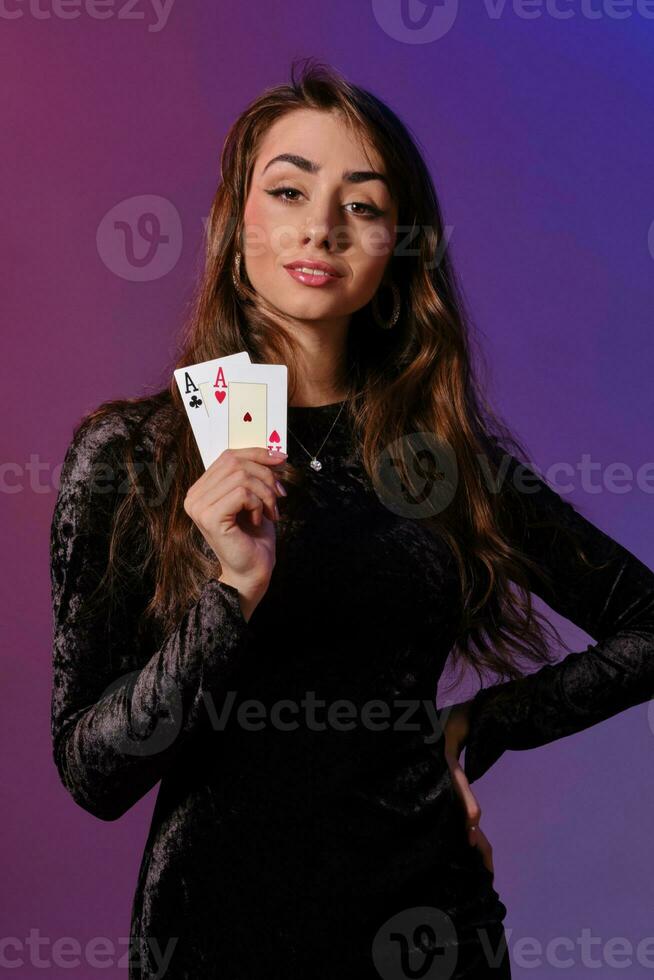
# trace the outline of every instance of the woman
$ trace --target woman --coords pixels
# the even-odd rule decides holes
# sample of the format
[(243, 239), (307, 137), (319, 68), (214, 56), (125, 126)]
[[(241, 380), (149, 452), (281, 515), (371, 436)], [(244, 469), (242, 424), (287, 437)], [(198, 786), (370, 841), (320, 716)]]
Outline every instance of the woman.
[[(447, 253), (442, 254), (443, 223), (430, 176), (410, 134), (388, 107), (326, 66), (309, 62), (290, 84), (266, 91), (238, 118), (227, 136), (218, 188), (208, 224), (206, 267), (176, 367), (246, 350), (255, 362), (286, 363), (289, 369), (288, 458), (257, 448), (226, 451), (204, 472), (174, 381), (156, 396), (107, 402), (83, 419), (68, 449), (52, 524), (51, 559), (54, 618), (53, 750), (61, 780), (78, 804), (101, 819), (116, 820), (161, 780), (133, 904), (131, 978), (220, 978), (510, 977), (502, 903), (493, 885), (492, 853), (470, 785), (506, 750), (537, 746), (588, 727), (650, 697), (654, 659), (654, 574), (520, 463), (518, 444), (487, 406), (474, 383), (466, 319)], [(532, 591), (599, 641), (557, 663), (546, 643), (547, 623), (531, 607)], [(435, 712), (436, 686), (450, 652), (455, 664), (500, 677), (469, 700)]]

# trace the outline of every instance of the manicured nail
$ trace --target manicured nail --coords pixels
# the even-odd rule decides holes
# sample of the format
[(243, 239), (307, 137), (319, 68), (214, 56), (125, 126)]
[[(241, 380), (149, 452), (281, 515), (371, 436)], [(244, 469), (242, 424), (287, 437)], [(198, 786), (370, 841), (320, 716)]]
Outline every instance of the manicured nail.
[(276, 447), (267, 449), (270, 456), (282, 456), (286, 457), (288, 454), (283, 452)]
[(280, 514), (277, 505), (275, 503), (274, 510), (275, 519), (280, 519)]
[(286, 497), (287, 493), (284, 487), (279, 481), (275, 481), (277, 492)]

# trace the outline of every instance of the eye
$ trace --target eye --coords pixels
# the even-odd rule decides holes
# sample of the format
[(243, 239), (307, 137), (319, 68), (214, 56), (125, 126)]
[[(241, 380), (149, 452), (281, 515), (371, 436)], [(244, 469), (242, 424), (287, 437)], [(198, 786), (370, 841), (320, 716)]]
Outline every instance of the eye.
[(270, 194), (271, 197), (277, 197), (286, 204), (292, 204), (293, 202), (286, 197), (282, 197), (282, 194), (299, 194), (300, 192), (294, 187), (277, 187), (272, 191), (266, 191), (266, 194)]
[(352, 212), (361, 214), (361, 216), (366, 216), (372, 218), (380, 217), (384, 212), (375, 206), (366, 204), (362, 202), (352, 202), (348, 207), (364, 208), (364, 213), (358, 212)]
[[(383, 215), (384, 211), (372, 205), (361, 202), (352, 202), (344, 207), (352, 207), (364, 210), (349, 212), (356, 215), (370, 219), (377, 218)], [(289, 198), (283, 195), (290, 194), (302, 194), (299, 190), (290, 186), (285, 186), (266, 191), (270, 196), (277, 197), (283, 204), (292, 204), (296, 202), (298, 198)]]
[(289, 193), (297, 194), (302, 193), (292, 187), (286, 186), (271, 190), (267, 190), (266, 193), (272, 196), (277, 197), (284, 203), (294, 203), (294, 200), (290, 200), (282, 195)]

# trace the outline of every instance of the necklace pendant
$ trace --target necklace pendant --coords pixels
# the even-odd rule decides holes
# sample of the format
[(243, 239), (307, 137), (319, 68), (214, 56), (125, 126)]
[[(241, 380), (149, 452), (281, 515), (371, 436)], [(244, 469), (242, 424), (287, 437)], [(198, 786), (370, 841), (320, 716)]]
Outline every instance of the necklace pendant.
[(316, 457), (312, 458), (312, 459), (310, 463), (311, 468), (315, 470), (316, 471), (320, 471), (322, 468), (322, 464)]

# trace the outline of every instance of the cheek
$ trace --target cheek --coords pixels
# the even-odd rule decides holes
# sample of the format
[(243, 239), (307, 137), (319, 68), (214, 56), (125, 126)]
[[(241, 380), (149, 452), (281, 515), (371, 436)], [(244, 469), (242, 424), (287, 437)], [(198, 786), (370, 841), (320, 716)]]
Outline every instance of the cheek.
[(355, 242), (357, 257), (359, 262), (372, 268), (384, 267), (390, 258), (392, 253), (395, 236), (395, 230), (384, 224), (373, 222), (358, 229)]
[(266, 270), (274, 256), (273, 252), (274, 244), (274, 226), (265, 204), (257, 200), (252, 200), (247, 203), (244, 212), (244, 250), (246, 257), (247, 267), (251, 275), (259, 276), (264, 275)]
[(244, 212), (244, 239), (248, 264), (257, 265), (261, 270), (266, 263), (276, 263), (277, 259), (293, 252), (297, 245), (297, 234), (290, 218), (280, 217), (279, 208), (274, 200), (253, 198), (246, 205)]
[(350, 260), (354, 274), (354, 281), (358, 290), (374, 292), (380, 283), (387, 265), (391, 258), (393, 237), (387, 229), (377, 229), (366, 232), (365, 230), (357, 240), (355, 248), (351, 255)]
[(260, 208), (258, 203), (252, 196), (246, 203), (244, 211), (244, 223), (246, 226), (258, 222), (260, 219)]
[(250, 200), (247, 204), (244, 211), (244, 239), (248, 258), (253, 258), (269, 249), (269, 229), (265, 210), (257, 200)]

